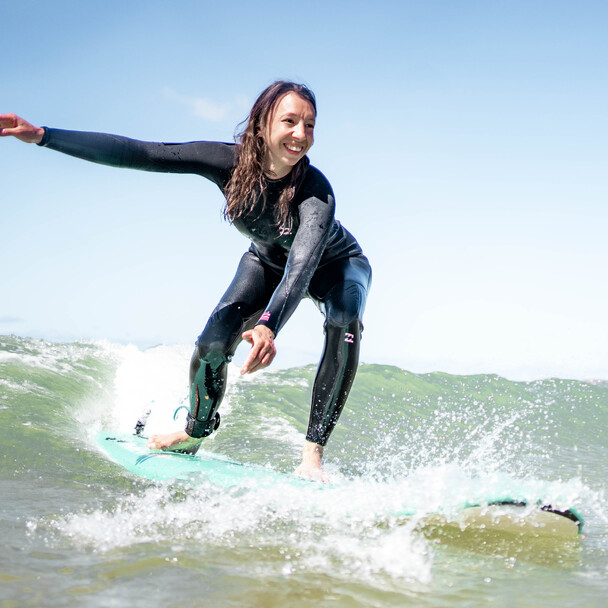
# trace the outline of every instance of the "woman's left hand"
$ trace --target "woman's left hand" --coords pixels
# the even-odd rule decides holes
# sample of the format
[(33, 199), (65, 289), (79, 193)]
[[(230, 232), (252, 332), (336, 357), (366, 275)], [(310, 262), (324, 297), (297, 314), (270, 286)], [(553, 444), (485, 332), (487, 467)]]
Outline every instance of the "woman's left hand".
[(0, 114), (0, 137), (5, 137), (12, 136), (26, 143), (40, 143), (44, 135), (44, 129), (36, 127), (13, 113), (8, 114)]
[(258, 325), (251, 330), (245, 331), (241, 337), (252, 345), (251, 350), (239, 373), (244, 374), (251, 373), (269, 366), (276, 356), (276, 348), (274, 344), (274, 334), (270, 329), (263, 325)]

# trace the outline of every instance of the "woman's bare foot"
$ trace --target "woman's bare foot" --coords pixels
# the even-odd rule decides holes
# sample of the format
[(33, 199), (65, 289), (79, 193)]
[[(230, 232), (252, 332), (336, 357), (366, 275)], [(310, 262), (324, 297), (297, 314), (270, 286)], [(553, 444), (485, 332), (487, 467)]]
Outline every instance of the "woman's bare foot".
[(323, 446), (307, 441), (303, 449), (302, 462), (295, 471), (295, 475), (299, 476), (303, 478), (328, 483), (329, 479), (323, 469), (321, 464), (323, 453)]
[(193, 454), (197, 452), (202, 442), (202, 438), (195, 438), (191, 437), (184, 431), (178, 431), (173, 433), (152, 435), (147, 442), (147, 447), (151, 449), (157, 449)]

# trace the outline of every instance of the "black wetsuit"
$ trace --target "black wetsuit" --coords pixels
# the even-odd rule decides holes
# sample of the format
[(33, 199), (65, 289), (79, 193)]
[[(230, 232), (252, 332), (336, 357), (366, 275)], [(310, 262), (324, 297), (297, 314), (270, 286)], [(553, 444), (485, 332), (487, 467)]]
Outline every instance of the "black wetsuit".
[[(363, 311), (371, 279), (371, 269), (356, 240), (334, 217), (334, 198), (330, 184), (320, 171), (310, 165), (292, 200), (292, 208), (297, 208), (290, 231), (278, 227), (273, 210), (288, 178), (266, 181), (265, 200), (260, 196), (250, 212), (232, 223), (253, 243), (242, 258), (235, 277), (198, 338), (190, 369), (191, 404), (186, 431), (193, 437), (208, 436), (219, 424), (218, 409), (224, 393), (226, 381), (226, 365), (231, 359), (244, 331), (259, 324), (266, 325), (277, 335), (304, 296), (312, 298), (325, 315), (325, 347), (314, 384), (307, 440), (324, 446), (340, 414), (356, 374)], [(224, 192), (235, 164), (236, 144), (205, 142), (174, 144), (143, 142), (114, 135), (47, 129), (40, 145), (101, 164), (149, 171), (198, 174), (214, 182)]]

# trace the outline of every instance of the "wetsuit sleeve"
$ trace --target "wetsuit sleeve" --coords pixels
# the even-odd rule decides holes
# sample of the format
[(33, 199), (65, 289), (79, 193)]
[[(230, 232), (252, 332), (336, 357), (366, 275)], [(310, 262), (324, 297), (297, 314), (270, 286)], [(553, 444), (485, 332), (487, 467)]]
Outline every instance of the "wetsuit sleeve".
[(234, 145), (215, 142), (193, 142), (178, 144), (146, 142), (110, 134), (60, 130), (45, 127), (45, 134), (39, 145), (82, 159), (101, 164), (118, 167), (157, 172), (180, 173), (191, 173), (203, 176), (213, 181), (222, 187), (229, 178), (230, 170), (234, 163)]
[(274, 292), (267, 308), (257, 325), (264, 325), (270, 328), (276, 336), (295, 310), (305, 294), (311, 279), (315, 272), (325, 249), (334, 221), (335, 204), (333, 194), (328, 193), (321, 198), (314, 196), (305, 199), (299, 206), (299, 226), (290, 250), (282, 280)]

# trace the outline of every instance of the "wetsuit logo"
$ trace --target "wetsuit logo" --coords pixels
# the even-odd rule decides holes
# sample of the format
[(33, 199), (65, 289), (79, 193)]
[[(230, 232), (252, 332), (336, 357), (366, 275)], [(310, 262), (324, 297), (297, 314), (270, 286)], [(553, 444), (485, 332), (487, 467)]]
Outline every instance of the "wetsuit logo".
[(350, 333), (346, 333), (344, 342), (353, 344), (354, 342), (354, 334)]
[(269, 311), (267, 311), (263, 313), (259, 320), (262, 321), (267, 322), (270, 320), (271, 314)]

